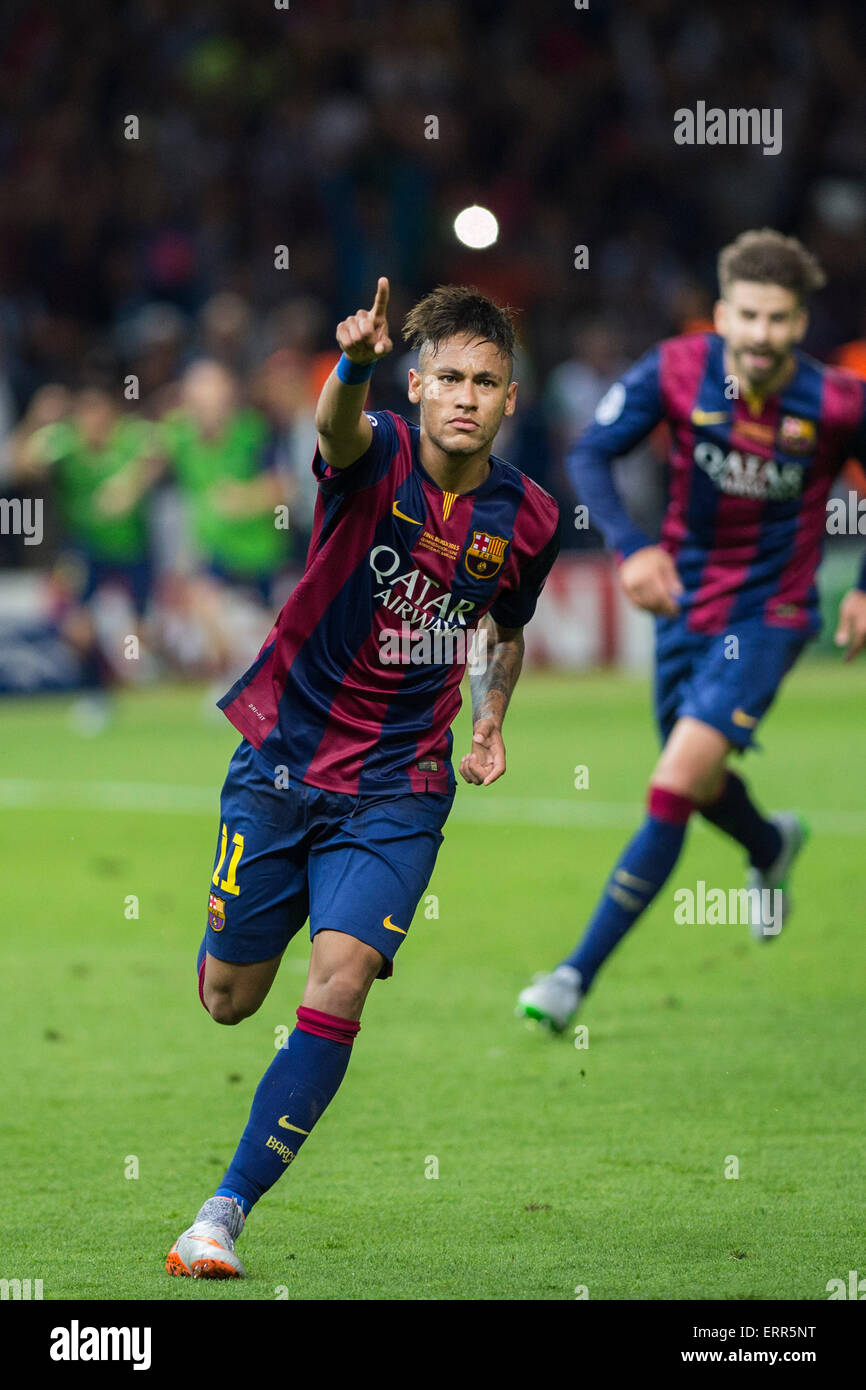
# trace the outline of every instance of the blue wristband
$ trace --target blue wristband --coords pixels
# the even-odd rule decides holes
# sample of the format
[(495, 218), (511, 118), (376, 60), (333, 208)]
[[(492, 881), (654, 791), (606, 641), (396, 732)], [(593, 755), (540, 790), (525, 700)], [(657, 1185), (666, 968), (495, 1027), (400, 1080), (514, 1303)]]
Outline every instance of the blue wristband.
[(368, 381), (372, 376), (375, 363), (365, 365), (355, 364), (343, 352), (337, 366), (337, 375), (341, 382), (352, 385)]

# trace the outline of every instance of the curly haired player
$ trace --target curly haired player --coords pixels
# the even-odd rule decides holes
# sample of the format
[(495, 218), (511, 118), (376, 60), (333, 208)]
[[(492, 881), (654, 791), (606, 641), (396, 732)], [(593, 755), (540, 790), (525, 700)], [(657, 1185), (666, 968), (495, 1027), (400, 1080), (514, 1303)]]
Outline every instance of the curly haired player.
[[(679, 858), (690, 817), (695, 810), (743, 846), (749, 861), (747, 900), (752, 934), (764, 942), (776, 935), (791, 904), (787, 878), (806, 837), (804, 823), (791, 812), (766, 818), (754, 805), (743, 781), (726, 765), (731, 752), (746, 750), (786, 674), (820, 626), (815, 578), (825, 532), (826, 504), (834, 479), (850, 454), (866, 457), (866, 387), (854, 374), (816, 362), (797, 348), (807, 328), (807, 295), (825, 282), (815, 258), (797, 241), (765, 228), (744, 233), (720, 253), (716, 333), (687, 334), (656, 345), (610, 389), (569, 457), (572, 482), (611, 549), (619, 553), (621, 586), (633, 604), (656, 615), (656, 714), (664, 748), (650, 780), (646, 819), (618, 860), (578, 946), (553, 972), (539, 977), (519, 995), (517, 1012), (565, 1030), (605, 959), (658, 894)], [(611, 479), (611, 460), (629, 451), (663, 419), (670, 429), (670, 493), (659, 544), (653, 544), (631, 521)], [(866, 561), (855, 586), (843, 599), (836, 639), (853, 656), (866, 643)], [(778, 901), (779, 911), (770, 915), (764, 906)]]

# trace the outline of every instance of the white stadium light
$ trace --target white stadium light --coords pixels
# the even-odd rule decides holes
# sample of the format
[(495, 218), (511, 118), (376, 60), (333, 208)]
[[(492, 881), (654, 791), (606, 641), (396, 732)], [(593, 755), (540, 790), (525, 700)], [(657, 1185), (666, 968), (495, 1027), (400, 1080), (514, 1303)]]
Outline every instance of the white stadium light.
[(461, 243), (473, 249), (483, 249), (492, 245), (498, 238), (498, 221), (490, 210), (474, 204), (460, 212), (454, 220), (454, 230)]

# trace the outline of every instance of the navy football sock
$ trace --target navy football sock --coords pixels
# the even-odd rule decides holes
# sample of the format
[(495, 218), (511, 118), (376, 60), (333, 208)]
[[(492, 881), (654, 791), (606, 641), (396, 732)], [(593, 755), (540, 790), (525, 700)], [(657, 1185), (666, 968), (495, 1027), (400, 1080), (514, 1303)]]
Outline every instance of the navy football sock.
[(782, 847), (782, 838), (778, 829), (773, 823), (762, 816), (750, 799), (745, 785), (741, 779), (731, 771), (727, 771), (726, 780), (721, 794), (717, 800), (698, 808), (704, 817), (744, 846), (748, 853), (751, 864), (758, 869), (767, 869), (778, 856)]
[(348, 1065), (353, 1042), (361, 1023), (300, 1006), (297, 1011), (298, 1025), (267, 1070), (256, 1090), (248, 1122), (235, 1154), (215, 1195), (235, 1198), (246, 1216), (253, 1205), (281, 1176), (338, 1089)]
[(582, 938), (575, 950), (562, 963), (574, 967), (581, 974), (581, 989), (586, 992), (600, 966), (664, 885), (681, 852), (688, 819), (694, 805), (690, 799), (660, 788), (652, 788), (648, 800), (648, 816), (621, 856)]

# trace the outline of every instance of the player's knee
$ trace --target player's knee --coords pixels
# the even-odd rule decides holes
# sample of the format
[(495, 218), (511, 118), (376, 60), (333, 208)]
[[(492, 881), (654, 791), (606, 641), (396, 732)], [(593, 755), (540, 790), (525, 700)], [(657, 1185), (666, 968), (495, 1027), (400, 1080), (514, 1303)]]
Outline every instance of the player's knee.
[(259, 1005), (234, 995), (230, 990), (219, 990), (205, 985), (203, 997), (206, 1008), (216, 1022), (225, 1025), (236, 1025), (257, 1011)]
[(649, 793), (657, 790), (688, 798), (698, 805), (718, 794), (719, 770), (714, 766), (699, 766), (685, 760), (667, 757), (663, 754), (650, 780)]
[[(341, 1018), (354, 1018), (360, 1013), (373, 980), (369, 973), (358, 966), (343, 966), (337, 967), (311, 981), (304, 1001), (311, 1006)], [(317, 1002), (309, 1004), (314, 997)]]

